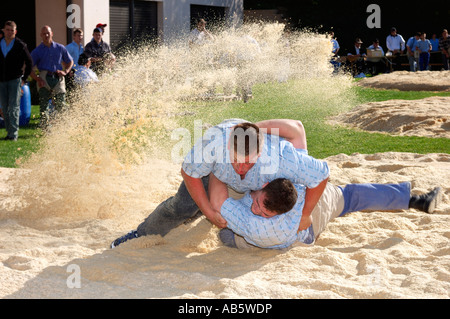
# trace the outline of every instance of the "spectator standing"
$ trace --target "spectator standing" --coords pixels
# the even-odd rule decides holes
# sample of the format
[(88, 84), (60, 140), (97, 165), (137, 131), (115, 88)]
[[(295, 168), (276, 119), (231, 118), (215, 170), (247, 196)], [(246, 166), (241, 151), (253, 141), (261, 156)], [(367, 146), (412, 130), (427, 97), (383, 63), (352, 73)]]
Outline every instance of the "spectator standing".
[(192, 45), (200, 45), (204, 44), (205, 41), (209, 40), (213, 41), (215, 39), (213, 35), (206, 29), (206, 22), (204, 19), (200, 19), (197, 24), (197, 27), (191, 31), (189, 38), (189, 44), (192, 48)]
[(417, 43), (416, 45), (417, 45), (416, 49), (419, 53), (419, 67), (420, 71), (424, 71), (428, 69), (429, 62), (430, 58), (430, 54), (432, 47), (431, 42), (427, 39), (426, 38), (426, 34), (427, 33), (423, 32), (420, 37), (420, 39)]
[(439, 50), (439, 39), (438, 39), (436, 34), (434, 32), (431, 39), (430, 40), (430, 41), (432, 45), (432, 52), (440, 51)]
[(92, 58), (91, 61), (92, 65), (91, 67), (96, 74), (99, 74), (105, 71), (106, 67), (109, 62), (115, 62), (115, 57), (112, 53), (109, 44), (102, 40), (103, 34), (103, 29), (95, 28), (93, 31), (93, 39), (87, 44), (86, 44), (84, 52), (86, 53), (88, 57)]
[(5, 140), (17, 141), (18, 137), (20, 109), (21, 87), (25, 82), (31, 72), (32, 66), (32, 60), (26, 44), (17, 37), (17, 24), (13, 21), (6, 21), (4, 28), (5, 37), (0, 42), (1, 51), (0, 56), (0, 105), (2, 106), (5, 126), (7, 133)]
[(82, 54), (84, 50), (84, 47), (82, 43), (83, 37), (84, 35), (82, 29), (78, 28), (76, 28), (75, 30), (74, 28), (72, 35), (73, 41), (69, 44), (66, 46), (67, 52), (68, 51), (72, 58), (74, 63), (72, 68), (70, 72), (66, 75), (66, 82), (67, 90), (70, 92), (74, 85), (73, 81), (74, 79), (74, 73), (78, 66), (77, 64), (80, 54)]
[(400, 57), (401, 53), (405, 50), (405, 41), (401, 35), (397, 34), (397, 29), (394, 27), (392, 27), (390, 33), (391, 34), (387, 36), (386, 41), (386, 46), (389, 52), (391, 52), (393, 58), (392, 59), (393, 68), (397, 71), (400, 67)]
[[(0, 42), (4, 37), (4, 33), (2, 29), (0, 29)], [(0, 118), (4, 119), (3, 118), (3, 116), (2, 107), (0, 103)]]
[(84, 49), (82, 42), (84, 35), (82, 29), (78, 28), (73, 30), (73, 41), (65, 47), (71, 56), (74, 62), (72, 71), (75, 71), (77, 67), (78, 60), (80, 55), (83, 53)]
[(442, 59), (444, 66), (444, 70), (449, 70), (449, 66), (450, 58), (449, 59), (450, 51), (450, 37), (448, 33), (447, 29), (444, 29), (439, 40), (439, 48), (442, 53)]
[(407, 50), (407, 54), (410, 67), (410, 71), (413, 72), (417, 71), (419, 62), (419, 53), (418, 51), (416, 52), (417, 43), (420, 39), (421, 34), (420, 32), (416, 32), (415, 36), (409, 38), (406, 45)]
[(336, 73), (338, 71), (341, 64), (338, 60), (339, 60), (339, 56), (338, 53), (340, 49), (339, 43), (338, 42), (335, 37), (335, 35), (333, 31), (330, 31), (329, 33), (330, 39), (331, 37), (330, 41), (332, 45), (332, 57), (330, 61), (334, 68), (334, 72)]
[[(40, 124), (42, 128), (48, 127), (49, 116), (50, 100), (54, 98), (56, 111), (62, 111), (66, 105), (65, 101), (66, 93), (65, 77), (70, 71), (73, 65), (73, 60), (65, 46), (53, 41), (53, 33), (50, 26), (42, 27), (40, 35), (42, 40), (41, 44), (32, 51), (31, 56), (33, 60), (33, 69), (30, 76), (36, 81), (39, 94), (41, 120)], [(40, 75), (35, 74), (37, 69)]]

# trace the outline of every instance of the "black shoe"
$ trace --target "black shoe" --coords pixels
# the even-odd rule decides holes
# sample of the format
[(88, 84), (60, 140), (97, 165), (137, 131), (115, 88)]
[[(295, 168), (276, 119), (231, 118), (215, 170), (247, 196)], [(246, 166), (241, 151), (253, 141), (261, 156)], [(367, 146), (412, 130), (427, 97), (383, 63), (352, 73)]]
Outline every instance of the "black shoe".
[(18, 139), (17, 137), (11, 137), (7, 136), (3, 139), (6, 140), (8, 140), (16, 142)]
[(116, 239), (116, 240), (111, 243), (110, 248), (112, 249), (125, 242), (132, 239), (137, 238), (140, 236), (136, 233), (138, 232), (134, 230), (132, 231), (131, 231), (125, 235)]
[(427, 213), (432, 214), (440, 202), (441, 200), (441, 187), (437, 187), (430, 192), (426, 194), (418, 195), (412, 195), (410, 199), (409, 206), (409, 208), (413, 208)]

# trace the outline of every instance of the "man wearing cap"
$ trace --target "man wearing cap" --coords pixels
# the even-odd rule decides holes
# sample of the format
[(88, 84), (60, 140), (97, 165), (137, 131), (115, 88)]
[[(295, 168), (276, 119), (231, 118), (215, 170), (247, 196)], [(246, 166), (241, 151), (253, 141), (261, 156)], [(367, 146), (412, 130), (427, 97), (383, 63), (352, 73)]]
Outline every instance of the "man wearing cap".
[[(42, 43), (31, 52), (33, 63), (33, 70), (30, 75), (37, 83), (40, 99), (41, 127), (45, 128), (48, 124), (49, 116), (49, 100), (55, 97), (55, 107), (57, 111), (61, 111), (65, 105), (66, 88), (65, 81), (65, 77), (70, 71), (73, 65), (73, 60), (64, 45), (57, 43), (53, 40), (53, 33), (50, 26), (44, 26), (41, 30)], [(36, 74), (36, 70), (39, 70), (39, 75)]]
[(98, 28), (102, 30), (102, 34), (104, 34), (105, 28), (106, 26), (107, 28), (107, 24), (99, 23), (96, 25), (96, 28)]
[(91, 58), (92, 68), (95, 73), (100, 74), (105, 68), (105, 63), (108, 59), (114, 62), (115, 58), (111, 51), (109, 44), (102, 40), (103, 30), (99, 28), (95, 28), (93, 31), (93, 38), (86, 46), (84, 51), (87, 56)]
[(386, 40), (386, 44), (388, 51), (392, 52), (393, 60), (393, 68), (398, 70), (400, 65), (399, 61), (399, 57), (401, 53), (405, 50), (405, 41), (401, 35), (397, 34), (397, 31), (395, 27), (392, 27), (390, 33), (391, 34), (387, 36)]
[(375, 75), (379, 73), (379, 72), (384, 73), (386, 69), (385, 58), (384, 59), (385, 54), (383, 49), (379, 44), (379, 38), (378, 40), (377, 38), (373, 40), (373, 44), (367, 48), (368, 53), (370, 51), (374, 52), (378, 51), (382, 53), (375, 56), (376, 57), (370, 56), (368, 55), (366, 62), (369, 68), (371, 69), (372, 75)]
[(354, 75), (361, 77), (365, 76), (363, 72), (365, 64), (364, 63), (364, 57), (366, 56), (366, 52), (364, 48), (362, 48), (362, 44), (363, 42), (360, 38), (356, 38), (354, 43), (354, 47), (348, 52), (347, 57), (347, 61), (351, 62), (350, 63), (350, 66), (356, 66), (355, 70), (352, 69)]

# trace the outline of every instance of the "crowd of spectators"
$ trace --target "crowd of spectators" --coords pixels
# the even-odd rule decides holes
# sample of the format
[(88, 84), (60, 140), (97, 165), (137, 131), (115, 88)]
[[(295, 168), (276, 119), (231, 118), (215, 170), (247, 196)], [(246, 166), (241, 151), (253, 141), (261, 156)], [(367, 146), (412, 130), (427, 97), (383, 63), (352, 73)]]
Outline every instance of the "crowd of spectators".
[(334, 31), (329, 33), (332, 49), (331, 53), (332, 57), (331, 62), (336, 73), (342, 69), (351, 73), (356, 77), (364, 77), (368, 74), (373, 75), (390, 72), (403, 69), (406, 63), (409, 65), (409, 71), (413, 72), (420, 71), (432, 70), (430, 60), (433, 54), (433, 65), (438, 70), (449, 70), (450, 38), (447, 29), (443, 29), (440, 34), (433, 33), (431, 39), (428, 39), (426, 32), (417, 32), (405, 41), (402, 35), (398, 34), (396, 28), (392, 26), (385, 42), (386, 52), (381, 45), (379, 39), (373, 39), (370, 46), (364, 48), (362, 39), (358, 37), (355, 39), (353, 47), (344, 55), (339, 55), (340, 47), (338, 42), (334, 35)]
[(66, 107), (66, 95), (68, 90), (72, 90), (78, 87), (83, 87), (92, 82), (97, 82), (100, 74), (107, 71), (115, 61), (115, 57), (112, 53), (109, 44), (103, 41), (103, 35), (107, 25), (102, 23), (97, 24), (93, 31), (92, 40), (84, 47), (82, 43), (84, 32), (78, 28), (74, 29), (72, 36), (73, 41), (65, 46), (53, 40), (53, 32), (51, 27), (47, 25), (43, 26), (40, 31), (41, 43), (30, 53), (26, 44), (16, 36), (18, 27), (14, 21), (6, 21), (0, 35), (0, 115), (3, 119), (7, 133), (3, 140), (17, 141), (19, 129), (20, 103), (23, 88), (29, 76), (36, 82), (40, 108), (40, 127), (45, 130), (48, 126), (52, 115), (63, 111)]
[[(99, 81), (100, 74), (108, 71), (116, 60), (108, 43), (104, 42), (103, 37), (107, 24), (98, 23), (93, 30), (91, 40), (83, 47), (84, 32), (79, 27), (73, 30), (71, 43), (64, 45), (54, 41), (52, 28), (47, 25), (42, 27), (40, 31), (41, 43), (30, 53), (25, 43), (17, 37), (17, 26), (14, 21), (7, 21), (0, 33), (0, 115), (4, 120), (7, 133), (5, 140), (17, 141), (19, 126), (20, 100), (22, 89), (29, 75), (36, 82), (40, 108), (40, 127), (47, 129), (52, 113), (62, 112), (66, 107), (66, 93), (78, 87), (82, 88), (90, 83)], [(373, 75), (402, 69), (407, 61), (410, 72), (431, 70), (430, 55), (440, 55), (441, 63), (432, 63), (444, 70), (449, 70), (450, 54), (450, 37), (446, 29), (428, 39), (425, 32), (418, 32), (406, 40), (392, 27), (385, 41), (386, 51), (377, 38), (365, 44), (361, 38), (356, 38), (351, 49), (343, 54), (333, 32), (329, 33), (332, 45), (332, 62), (335, 72), (342, 70), (350, 72), (356, 77), (365, 77), (367, 73)], [(195, 29), (191, 33), (189, 39), (190, 48), (200, 47), (205, 41), (214, 40), (214, 36), (206, 28), (206, 23), (202, 18)], [(246, 102), (251, 95), (251, 87), (242, 87), (243, 100)], [(241, 62), (240, 73), (246, 73), (245, 63)]]

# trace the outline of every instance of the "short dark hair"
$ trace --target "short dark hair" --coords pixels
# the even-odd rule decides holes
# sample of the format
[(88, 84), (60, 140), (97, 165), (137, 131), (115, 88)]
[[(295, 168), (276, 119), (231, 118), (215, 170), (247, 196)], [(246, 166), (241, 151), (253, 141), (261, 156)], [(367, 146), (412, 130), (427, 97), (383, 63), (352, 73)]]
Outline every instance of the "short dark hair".
[(287, 179), (283, 178), (279, 178), (272, 181), (265, 186), (262, 190), (266, 195), (263, 203), (265, 208), (270, 211), (278, 214), (282, 214), (288, 212), (293, 208), (297, 201), (298, 197), (297, 191), (295, 187), (291, 181)]
[(261, 149), (263, 141), (262, 133), (257, 125), (248, 122), (244, 122), (237, 125), (233, 128), (231, 135), (231, 139), (233, 148), (232, 151), (236, 154), (248, 156), (255, 153), (259, 153)]
[(83, 30), (80, 28), (75, 28), (73, 31), (73, 35), (75, 35), (77, 33), (83, 34)]
[(10, 26), (14, 28), (17, 28), (17, 26), (15, 22), (13, 21), (6, 21), (4, 26), (7, 27), (5, 26)]
[(78, 62), (79, 65), (83, 65), (83, 66), (87, 64), (90, 58), (86, 53), (81, 53), (79, 57)]

